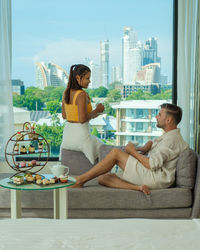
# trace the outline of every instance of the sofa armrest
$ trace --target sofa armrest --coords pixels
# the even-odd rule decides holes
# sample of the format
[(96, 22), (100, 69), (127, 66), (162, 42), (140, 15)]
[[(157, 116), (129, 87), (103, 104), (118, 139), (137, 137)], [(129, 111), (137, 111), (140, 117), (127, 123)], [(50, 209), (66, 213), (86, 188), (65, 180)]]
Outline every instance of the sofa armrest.
[(193, 195), (193, 205), (192, 214), (192, 218), (199, 218), (200, 216), (200, 155), (198, 155), (197, 169), (196, 174), (196, 178), (194, 190)]

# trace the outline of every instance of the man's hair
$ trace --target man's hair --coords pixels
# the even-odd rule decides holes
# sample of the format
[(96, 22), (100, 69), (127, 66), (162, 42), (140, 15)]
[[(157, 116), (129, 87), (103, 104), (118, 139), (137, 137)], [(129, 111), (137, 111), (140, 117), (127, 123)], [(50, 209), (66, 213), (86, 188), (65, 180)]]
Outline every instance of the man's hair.
[(174, 104), (167, 103), (163, 103), (161, 106), (161, 108), (165, 109), (167, 114), (168, 115), (172, 116), (174, 121), (176, 124), (177, 125), (179, 124), (182, 118), (182, 109), (178, 106)]

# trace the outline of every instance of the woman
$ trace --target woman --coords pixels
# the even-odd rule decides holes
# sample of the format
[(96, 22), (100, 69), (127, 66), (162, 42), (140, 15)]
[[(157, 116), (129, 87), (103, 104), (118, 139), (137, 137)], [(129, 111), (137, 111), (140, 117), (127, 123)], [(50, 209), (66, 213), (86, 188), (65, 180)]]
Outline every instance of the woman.
[(88, 95), (82, 88), (88, 88), (90, 81), (91, 70), (87, 66), (80, 64), (77, 65), (72, 65), (70, 71), (69, 79), (67, 88), (64, 93), (63, 97), (62, 106), (62, 117), (68, 121), (64, 129), (63, 136), (63, 140), (61, 146), (61, 151), (63, 147), (65, 149), (80, 151), (83, 152), (90, 162), (93, 164), (98, 157), (99, 153), (99, 148), (102, 143), (99, 139), (95, 137), (90, 134), (89, 123), (90, 120), (96, 117), (104, 111), (104, 106), (99, 103), (93, 111), (92, 108), (91, 101)]

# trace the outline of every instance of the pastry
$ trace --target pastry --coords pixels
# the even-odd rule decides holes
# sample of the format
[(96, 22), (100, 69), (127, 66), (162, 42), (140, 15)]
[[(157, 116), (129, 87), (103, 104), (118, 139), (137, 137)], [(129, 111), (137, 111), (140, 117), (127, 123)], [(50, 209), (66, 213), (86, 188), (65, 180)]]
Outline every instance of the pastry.
[(24, 183), (24, 177), (22, 176), (16, 176), (12, 178), (14, 184), (20, 185)]
[(35, 178), (37, 182), (37, 180), (42, 180), (42, 176), (41, 176), (37, 174), (36, 174)]
[(26, 167), (26, 161), (22, 161), (20, 164), (20, 167)]
[(60, 182), (63, 183), (69, 182), (68, 181), (68, 176), (61, 175), (59, 178)]
[(47, 179), (43, 179), (42, 181), (43, 185), (48, 185), (49, 184), (49, 180)]
[(38, 144), (38, 150), (39, 152), (43, 151), (43, 144), (44, 143), (40, 142)]
[(17, 132), (16, 136), (16, 140), (24, 140), (24, 136), (20, 133), (22, 132)]
[(55, 184), (55, 179), (53, 178), (52, 177), (49, 181), (50, 184)]
[(35, 180), (35, 176), (31, 176), (33, 175), (29, 173), (30, 174), (26, 174), (26, 177), (25, 175), (27, 182), (33, 182)]
[(20, 153), (22, 154), (26, 154), (27, 152), (26, 148), (23, 144), (20, 148)]
[(37, 161), (36, 160), (32, 160), (31, 162), (33, 167), (34, 166), (35, 166)]
[(32, 162), (28, 162), (28, 167), (32, 167), (32, 165), (33, 167)]
[(41, 183), (42, 185), (42, 180), (41, 179), (37, 179), (36, 182), (36, 184), (40, 185)]
[(31, 144), (30, 143), (29, 149), (29, 153), (34, 153), (35, 151), (35, 147)]
[(19, 149), (19, 144), (17, 144), (19, 143), (15, 144), (14, 148), (14, 152), (18, 153)]

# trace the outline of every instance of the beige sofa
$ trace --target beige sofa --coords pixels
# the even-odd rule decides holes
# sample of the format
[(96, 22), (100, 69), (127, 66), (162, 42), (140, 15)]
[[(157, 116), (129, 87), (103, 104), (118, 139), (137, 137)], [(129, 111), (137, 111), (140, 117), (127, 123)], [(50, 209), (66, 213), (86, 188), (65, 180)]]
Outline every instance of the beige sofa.
[[(152, 190), (150, 195), (148, 196), (139, 191), (118, 189), (110, 188), (99, 185), (97, 179), (87, 182), (84, 188), (78, 189), (72, 188), (68, 190), (69, 217), (72, 218), (154, 218), (196, 218), (200, 216), (200, 157), (193, 150), (189, 149), (181, 154), (177, 163), (176, 180), (173, 187), (166, 189)], [(22, 191), (22, 199), (23, 217), (39, 217), (52, 218), (53, 214), (53, 195), (51, 190), (45, 191)], [(90, 163), (83, 153), (74, 151), (62, 150), (61, 158), (62, 164), (69, 166), (71, 175), (78, 175), (86, 171), (92, 167)], [(9, 190), (0, 187), (0, 217), (10, 217), (10, 194)], [(102, 144), (100, 151), (100, 160), (113, 148)], [(9, 176), (9, 174), (1, 174), (0, 178)]]

